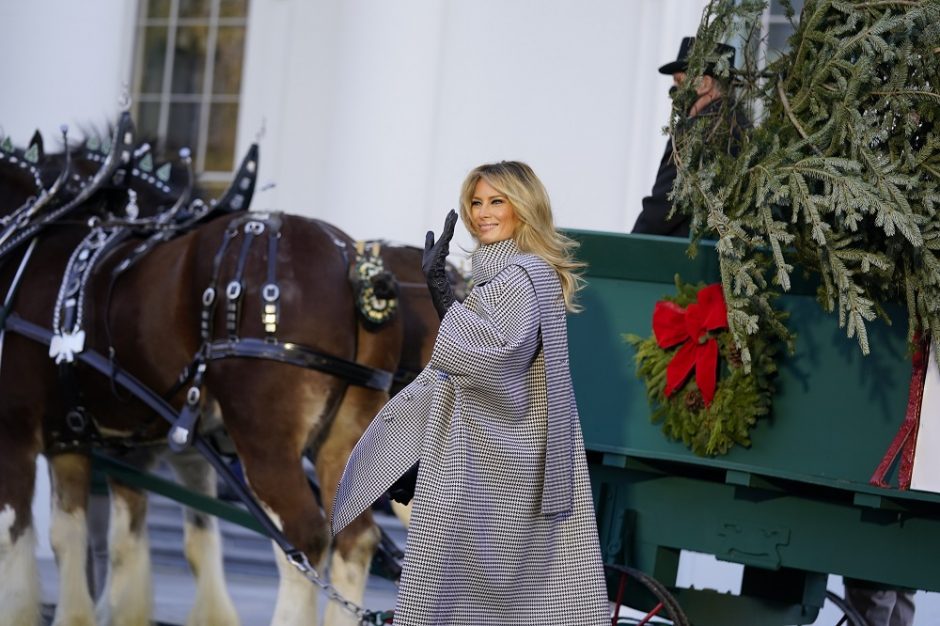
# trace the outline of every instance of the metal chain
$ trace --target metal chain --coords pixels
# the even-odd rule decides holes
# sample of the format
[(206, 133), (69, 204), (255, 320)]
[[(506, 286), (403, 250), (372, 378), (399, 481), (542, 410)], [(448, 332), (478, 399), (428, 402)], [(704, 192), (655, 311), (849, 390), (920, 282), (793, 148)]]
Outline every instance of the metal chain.
[(351, 613), (355, 615), (361, 625), (381, 625), (381, 614), (367, 610), (344, 597), (332, 584), (321, 579), (303, 552), (297, 549), (285, 553), (287, 560), (306, 578), (322, 589), (329, 599), (335, 602)]

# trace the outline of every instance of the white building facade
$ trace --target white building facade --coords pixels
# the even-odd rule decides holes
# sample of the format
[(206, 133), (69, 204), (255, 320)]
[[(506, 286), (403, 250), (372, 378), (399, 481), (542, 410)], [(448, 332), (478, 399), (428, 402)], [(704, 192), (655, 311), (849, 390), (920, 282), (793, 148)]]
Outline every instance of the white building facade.
[[(276, 185), (255, 197), (254, 209), (275, 209), (312, 216), (334, 223), (355, 238), (382, 238), (419, 245), (427, 228), (439, 229), (446, 211), (455, 206), (459, 183), (470, 169), (483, 162), (515, 158), (529, 163), (547, 184), (559, 226), (628, 232), (651, 185), (664, 147), (671, 79), (657, 73), (657, 67), (675, 58), (681, 37), (695, 33), (705, 0), (475, 0), (250, 0), (236, 137), (236, 159), (261, 134), (261, 181)], [(75, 131), (104, 128), (115, 119), (123, 89), (134, 84), (135, 26), (146, 5), (126, 0), (1, 2), (0, 83), (0, 127), (18, 145), (25, 145), (37, 127), (52, 150), (62, 122)], [(470, 238), (459, 231), (457, 241), (468, 247)]]
[[(666, 140), (663, 131), (669, 116), (671, 78), (656, 73), (659, 66), (675, 58), (681, 38), (696, 32), (706, 0), (249, 0), (234, 154), (236, 162), (254, 140), (261, 140), (260, 180), (274, 186), (256, 194), (252, 209), (284, 211), (324, 219), (360, 239), (386, 239), (420, 246), (427, 229), (439, 230), (448, 209), (455, 208), (459, 186), (467, 172), (480, 163), (508, 159), (527, 161), (550, 191), (559, 227), (629, 232), (639, 212), (641, 198), (649, 193)], [(45, 136), (47, 149), (56, 149), (60, 124), (69, 124), (74, 139), (115, 121), (123, 92), (134, 84), (137, 27), (148, 1), (0, 0), (0, 134), (23, 146), (37, 128)], [(680, 584), (704, 577), (707, 585), (733, 591), (740, 583), (739, 567), (685, 559)], [(48, 520), (48, 480), (40, 470), (36, 511), (41, 554), (51, 555), (42, 523)], [(471, 239), (459, 228), (456, 242), (468, 250)]]

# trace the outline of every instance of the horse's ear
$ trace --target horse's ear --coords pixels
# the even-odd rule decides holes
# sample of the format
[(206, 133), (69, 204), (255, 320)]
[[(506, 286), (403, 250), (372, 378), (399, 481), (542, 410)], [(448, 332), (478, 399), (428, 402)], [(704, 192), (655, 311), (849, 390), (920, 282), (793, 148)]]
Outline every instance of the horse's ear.
[(30, 141), (29, 147), (23, 157), (28, 161), (34, 164), (38, 163), (44, 156), (44, 145), (43, 138), (38, 128), (34, 133)]

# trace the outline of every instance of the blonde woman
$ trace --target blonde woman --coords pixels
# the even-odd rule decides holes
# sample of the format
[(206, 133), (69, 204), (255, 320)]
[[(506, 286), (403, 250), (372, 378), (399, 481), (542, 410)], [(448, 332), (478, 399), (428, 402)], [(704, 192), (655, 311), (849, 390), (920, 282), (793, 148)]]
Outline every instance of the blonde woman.
[(458, 214), (451, 210), (440, 238), (427, 234), (423, 268), (442, 321), (430, 363), (417, 380), (393, 398), (374, 420), (351, 455), (338, 490), (333, 515), (333, 532), (338, 532), (420, 459), (405, 558), (394, 621), (397, 626), (463, 624), (508, 626), (538, 623), (607, 624), (610, 619), (582, 438), (568, 366), (565, 310), (575, 310), (579, 265), (571, 255), (576, 244), (555, 230), (548, 194), (532, 170), (522, 162), (503, 162), (476, 167), (465, 180), (460, 194), (460, 218), (479, 245), (472, 255), (473, 289), (463, 303), (456, 302), (443, 268)]

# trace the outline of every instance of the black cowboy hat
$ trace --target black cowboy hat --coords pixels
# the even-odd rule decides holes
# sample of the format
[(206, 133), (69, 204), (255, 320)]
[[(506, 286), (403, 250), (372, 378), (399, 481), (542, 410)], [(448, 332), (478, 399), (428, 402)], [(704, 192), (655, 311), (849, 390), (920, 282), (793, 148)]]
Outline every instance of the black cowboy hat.
[[(687, 69), (689, 53), (695, 41), (695, 37), (684, 37), (681, 42), (678, 54), (676, 60), (661, 66), (658, 71), (662, 74), (669, 75), (679, 72), (685, 72)], [(729, 45), (718, 43), (715, 52), (720, 56), (727, 56), (729, 59), (729, 66), (733, 68), (735, 59), (735, 48)], [(706, 68), (705, 73), (709, 75), (714, 68), (714, 64), (709, 64)]]

